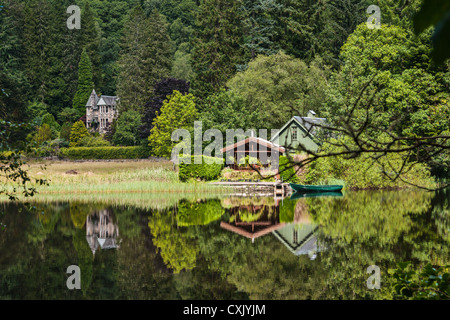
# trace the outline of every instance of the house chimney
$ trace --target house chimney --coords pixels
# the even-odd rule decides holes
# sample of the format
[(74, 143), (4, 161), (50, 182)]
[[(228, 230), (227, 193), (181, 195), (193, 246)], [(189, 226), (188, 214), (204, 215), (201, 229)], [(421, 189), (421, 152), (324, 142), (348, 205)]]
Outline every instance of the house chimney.
[(314, 118), (315, 118), (316, 114), (313, 110), (310, 110), (307, 115), (307, 117)]

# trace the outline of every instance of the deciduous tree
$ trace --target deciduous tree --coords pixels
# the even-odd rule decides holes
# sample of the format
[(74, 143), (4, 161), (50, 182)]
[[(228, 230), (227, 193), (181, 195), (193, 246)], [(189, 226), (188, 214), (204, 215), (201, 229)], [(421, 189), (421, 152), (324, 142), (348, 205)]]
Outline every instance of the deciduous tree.
[(188, 128), (192, 128), (197, 115), (197, 111), (195, 107), (194, 96), (191, 94), (184, 95), (177, 91), (175, 91), (164, 103), (161, 109), (153, 123), (150, 135), (148, 139), (149, 145), (152, 149), (152, 153), (156, 156), (163, 157), (170, 157), (171, 155), (172, 149), (176, 143), (171, 138), (173, 132), (177, 129)]

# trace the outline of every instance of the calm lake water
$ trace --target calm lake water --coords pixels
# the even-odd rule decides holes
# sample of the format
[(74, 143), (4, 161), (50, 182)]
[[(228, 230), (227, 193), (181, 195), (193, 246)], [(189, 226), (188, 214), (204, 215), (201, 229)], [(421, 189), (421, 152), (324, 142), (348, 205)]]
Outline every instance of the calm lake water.
[[(418, 191), (351, 192), (341, 197), (314, 197), (290, 199), (224, 197), (219, 199), (188, 199), (164, 201), (164, 194), (149, 204), (143, 199), (127, 202), (125, 195), (105, 197), (104, 201), (93, 201), (89, 199), (48, 199), (36, 201), (31, 212), (25, 205), (5, 202), (1, 205), (0, 258), (0, 299), (268, 299), (383, 299), (390, 290), (389, 270), (395, 267), (397, 262), (412, 261), (416, 266), (429, 262), (438, 265), (449, 264), (450, 221), (449, 202), (450, 194), (449, 190), (434, 193)], [(79, 266), (81, 274), (81, 290), (69, 290), (66, 284), (68, 277), (67, 268), (72, 265)], [(368, 290), (367, 285), (367, 267), (377, 265), (381, 272), (381, 289)]]

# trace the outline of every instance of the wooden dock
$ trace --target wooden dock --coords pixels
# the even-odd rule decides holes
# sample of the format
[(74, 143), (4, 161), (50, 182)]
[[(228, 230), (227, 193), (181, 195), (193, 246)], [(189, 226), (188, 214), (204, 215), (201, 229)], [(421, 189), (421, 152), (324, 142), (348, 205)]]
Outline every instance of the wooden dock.
[(262, 196), (260, 195), (268, 196), (272, 196), (276, 199), (282, 199), (289, 195), (293, 191), (288, 183), (278, 182), (265, 182), (225, 181), (220, 182), (214, 182), (210, 184), (215, 185), (232, 188), (236, 190), (240, 195), (245, 196), (255, 196), (253, 195)]

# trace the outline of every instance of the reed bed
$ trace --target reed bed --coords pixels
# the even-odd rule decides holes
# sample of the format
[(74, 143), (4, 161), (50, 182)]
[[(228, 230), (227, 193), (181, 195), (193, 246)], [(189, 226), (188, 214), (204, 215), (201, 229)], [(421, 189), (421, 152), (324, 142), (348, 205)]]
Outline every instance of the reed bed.
[(170, 162), (160, 161), (157, 162), (149, 161), (129, 162), (62, 162), (30, 163), (28, 169), (31, 177), (41, 179), (45, 179), (49, 182), (49, 186), (37, 186), (38, 194), (89, 194), (95, 198), (103, 194), (111, 193), (115, 194), (130, 193), (171, 193), (184, 194), (188, 193), (201, 194), (207, 193), (218, 194), (223, 193), (225, 189), (210, 185), (206, 183), (183, 183), (178, 180), (178, 174), (174, 171)]

